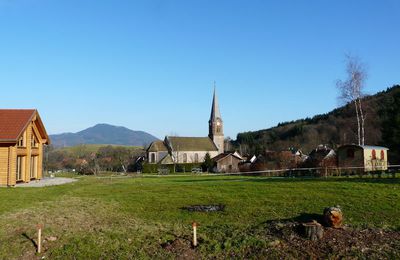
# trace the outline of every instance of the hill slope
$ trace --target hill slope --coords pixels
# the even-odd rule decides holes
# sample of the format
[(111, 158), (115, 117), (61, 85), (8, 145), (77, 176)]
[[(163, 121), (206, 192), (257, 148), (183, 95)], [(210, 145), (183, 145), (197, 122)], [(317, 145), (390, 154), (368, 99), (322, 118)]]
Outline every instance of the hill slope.
[[(317, 115), (312, 118), (302, 119), (290, 122), (280, 123), (278, 126), (267, 129), (251, 132), (239, 133), (234, 144), (243, 153), (258, 153), (263, 150), (267, 149), (272, 150), (284, 150), (293, 147), (299, 148), (308, 153), (319, 144), (327, 144), (334, 148), (341, 144), (352, 143), (356, 143), (357, 138), (356, 129), (357, 131), (355, 110), (351, 103), (325, 114)], [(396, 163), (400, 162), (400, 84), (371, 96), (368, 96), (363, 99), (363, 104), (366, 114), (365, 128), (366, 138), (366, 144), (373, 145), (382, 145), (390, 148), (389, 158), (392, 163)]]
[(55, 147), (63, 147), (72, 146), (80, 144), (108, 144), (119, 145), (142, 146), (149, 144), (153, 141), (158, 140), (157, 138), (145, 132), (141, 131), (134, 131), (124, 127), (116, 126), (105, 124), (99, 124), (76, 133), (66, 133), (54, 135), (50, 135), (50, 139)]

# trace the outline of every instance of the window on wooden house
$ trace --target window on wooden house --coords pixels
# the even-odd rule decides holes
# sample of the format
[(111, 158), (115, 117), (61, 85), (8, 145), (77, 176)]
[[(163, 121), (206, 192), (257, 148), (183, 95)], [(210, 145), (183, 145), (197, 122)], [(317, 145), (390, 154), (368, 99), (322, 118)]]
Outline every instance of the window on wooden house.
[(372, 153), (372, 160), (376, 160), (376, 152), (373, 148)]
[(24, 139), (25, 135), (26, 134), (23, 134), (18, 141), (17, 144), (18, 147), (25, 147), (25, 137)]
[(39, 147), (39, 143), (37, 138), (36, 137), (34, 133), (32, 133), (31, 138), (31, 147), (37, 147), (35, 148)]
[(16, 169), (16, 181), (19, 181), (23, 179), (23, 167), (24, 159), (26, 159), (22, 156), (17, 156)]

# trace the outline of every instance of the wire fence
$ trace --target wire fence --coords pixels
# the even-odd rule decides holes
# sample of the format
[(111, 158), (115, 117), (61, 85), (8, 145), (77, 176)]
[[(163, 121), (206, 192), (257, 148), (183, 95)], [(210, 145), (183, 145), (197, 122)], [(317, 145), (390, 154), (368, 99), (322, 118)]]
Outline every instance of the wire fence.
[(279, 177), (340, 177), (338, 176), (347, 177), (353, 176), (364, 177), (373, 177), (379, 178), (386, 177), (393, 178), (400, 177), (400, 165), (390, 165), (382, 169), (376, 168), (372, 170), (366, 167), (321, 167), (299, 168), (292, 168), (256, 171), (246, 171), (221, 173), (205, 172), (177, 173), (163, 172), (159, 172), (144, 174), (140, 172), (130, 173), (115, 173), (97, 176), (95, 178), (101, 179), (128, 178), (146, 176), (168, 177), (189, 176), (193, 175), (206, 176), (233, 176), (237, 175), (246, 176)]
[(372, 170), (366, 167), (324, 167), (302, 168), (294, 168), (280, 169), (270, 170), (254, 171), (250, 171), (231, 173), (223, 173), (226, 175), (243, 175), (254, 176), (277, 177), (319, 177), (342, 176), (363, 176), (380, 177), (384, 176), (395, 177), (397, 173), (400, 173), (400, 165), (391, 165), (384, 168), (380, 168), (378, 167)]

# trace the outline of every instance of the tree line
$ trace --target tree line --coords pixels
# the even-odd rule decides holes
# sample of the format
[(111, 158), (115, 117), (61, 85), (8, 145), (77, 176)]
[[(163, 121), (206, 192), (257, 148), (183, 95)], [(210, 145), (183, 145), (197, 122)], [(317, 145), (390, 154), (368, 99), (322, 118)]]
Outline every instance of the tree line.
[(97, 174), (101, 171), (124, 172), (131, 172), (141, 170), (141, 163), (145, 154), (144, 149), (136, 147), (113, 146), (111, 145), (102, 146), (82, 145), (77, 146), (57, 149), (51, 146), (46, 147), (45, 153), (44, 164), (45, 169), (49, 171), (66, 170), (74, 170), (79, 173), (86, 174)]

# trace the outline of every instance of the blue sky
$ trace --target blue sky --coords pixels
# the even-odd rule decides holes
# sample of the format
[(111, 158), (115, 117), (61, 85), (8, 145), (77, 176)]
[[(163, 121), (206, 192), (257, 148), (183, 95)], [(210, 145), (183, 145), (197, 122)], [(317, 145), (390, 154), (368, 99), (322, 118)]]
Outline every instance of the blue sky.
[(191, 1), (145, 0), (141, 1), (65, 0), (0, 0), (0, 108), (37, 108), (49, 133), (75, 132), (99, 123), (108, 123), (146, 131), (160, 138), (168, 134), (177, 134), (181, 136), (207, 136), (213, 85), (216, 82), (226, 135), (235, 138), (238, 132), (268, 128), (280, 122), (298, 119), (329, 111), (337, 106), (335, 81), (344, 77), (344, 54), (349, 53), (359, 56), (368, 66), (367, 93), (373, 94), (400, 82), (400, 19), (400, 1), (329, 1), (325, 0), (283, 1)]

